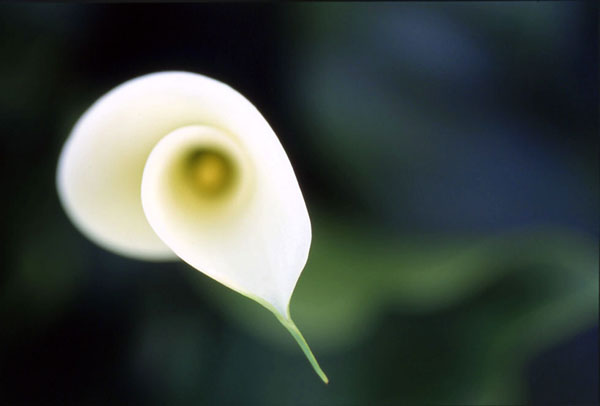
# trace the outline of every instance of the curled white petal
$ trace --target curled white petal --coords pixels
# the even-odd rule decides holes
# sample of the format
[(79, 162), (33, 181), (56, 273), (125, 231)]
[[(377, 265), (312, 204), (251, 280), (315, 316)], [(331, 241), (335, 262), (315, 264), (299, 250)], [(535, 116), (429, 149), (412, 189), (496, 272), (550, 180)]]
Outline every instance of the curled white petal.
[(171, 259), (175, 255), (209, 276), (271, 309), (296, 339), (323, 380), (328, 381), (290, 317), (288, 307), (297, 280), (307, 260), (311, 239), (310, 220), (298, 183), (288, 158), (275, 134), (265, 119), (247, 99), (225, 84), (198, 74), (183, 72), (163, 72), (144, 76), (122, 84), (98, 100), (77, 123), (61, 154), (57, 174), (57, 182), (60, 198), (71, 219), (93, 241), (117, 253), (143, 259)]
[(147, 222), (141, 206), (140, 192), (143, 169), (149, 153), (157, 142), (168, 132), (179, 126), (186, 119), (174, 111), (164, 110), (156, 100), (149, 100), (137, 91), (134, 80), (118, 87), (102, 97), (86, 111), (76, 124), (60, 155), (57, 172), (57, 187), (61, 201), (69, 217), (87, 237), (101, 246), (119, 254), (141, 259), (170, 259), (175, 257), (171, 250), (158, 238)]
[[(306, 209), (298, 205), (303, 201), (298, 187), (292, 188), (288, 185), (292, 180), (297, 184), (289, 166), (284, 166), (273, 172), (269, 172), (273, 159), (266, 165), (260, 160), (253, 159), (246, 146), (234, 135), (207, 126), (189, 126), (178, 129), (164, 137), (153, 150), (147, 162), (142, 183), (142, 202), (148, 220), (161, 239), (181, 258), (197, 269), (243, 294), (268, 302), (283, 315), (287, 314), (287, 306), (296, 281), (306, 261), (310, 240), (310, 225)], [(207, 196), (197, 189), (197, 180), (190, 176), (189, 157), (196, 151), (219, 151), (237, 165), (232, 176), (236, 179), (231, 191), (222, 196)], [(259, 143), (265, 141), (251, 140)]]

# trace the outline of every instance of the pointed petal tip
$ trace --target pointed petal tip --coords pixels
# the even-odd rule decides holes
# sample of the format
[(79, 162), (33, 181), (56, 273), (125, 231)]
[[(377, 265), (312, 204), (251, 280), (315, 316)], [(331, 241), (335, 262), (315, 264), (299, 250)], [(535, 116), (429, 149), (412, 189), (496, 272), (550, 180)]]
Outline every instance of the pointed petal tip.
[(302, 334), (289, 315), (289, 311), (285, 317), (280, 314), (272, 309), (271, 309), (277, 318), (281, 323), (290, 333), (294, 338), (304, 353), (314, 370), (324, 383), (327, 384), (329, 383), (329, 379), (320, 366)]

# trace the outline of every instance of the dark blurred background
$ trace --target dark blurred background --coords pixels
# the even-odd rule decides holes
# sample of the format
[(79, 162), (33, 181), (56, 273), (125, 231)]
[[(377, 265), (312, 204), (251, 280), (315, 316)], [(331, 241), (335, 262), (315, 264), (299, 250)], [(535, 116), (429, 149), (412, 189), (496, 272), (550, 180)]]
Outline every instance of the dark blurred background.
[[(229, 4), (0, 4), (0, 172), (2, 188), (0, 302), (0, 403), (330, 405), (365, 404), (598, 404), (598, 7), (592, 2), (467, 3)], [(248, 97), (271, 123), (293, 163), (314, 224), (311, 255), (292, 300), (291, 311), (332, 383), (323, 386), (291, 337), (266, 310), (181, 263), (144, 263), (116, 256), (87, 241), (66, 218), (55, 191), (55, 169), (60, 150), (75, 121), (98, 97), (127, 79), (160, 70), (190, 70), (224, 81)]]

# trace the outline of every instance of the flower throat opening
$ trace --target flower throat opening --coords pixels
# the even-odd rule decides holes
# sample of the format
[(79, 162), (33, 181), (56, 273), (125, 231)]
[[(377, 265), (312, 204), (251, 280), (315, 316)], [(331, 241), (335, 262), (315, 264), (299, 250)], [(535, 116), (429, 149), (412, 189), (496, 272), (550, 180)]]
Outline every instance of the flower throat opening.
[(223, 152), (217, 149), (209, 148), (195, 149), (186, 159), (186, 170), (189, 183), (192, 189), (201, 197), (210, 199), (224, 196), (231, 190), (235, 182), (235, 166), (229, 157)]

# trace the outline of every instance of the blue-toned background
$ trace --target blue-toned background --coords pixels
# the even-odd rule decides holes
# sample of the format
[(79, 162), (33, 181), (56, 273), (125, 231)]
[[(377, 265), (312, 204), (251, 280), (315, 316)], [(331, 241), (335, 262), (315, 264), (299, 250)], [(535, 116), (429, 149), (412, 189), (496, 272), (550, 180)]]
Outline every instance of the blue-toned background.
[[(598, 7), (590, 2), (352, 3), (266, 5), (160, 4), (0, 4), (0, 167), (2, 228), (0, 250), (0, 404), (254, 404), (258, 405), (437, 404), (598, 404)], [(127, 79), (159, 70), (190, 70), (224, 81), (249, 98), (267, 118), (289, 154), (314, 223), (311, 255), (293, 296), (291, 311), (332, 383), (323, 386), (290, 336), (266, 310), (181, 263), (143, 263), (116, 256), (92, 244), (73, 227), (59, 204), (54, 181), (58, 153), (76, 120), (98, 97)]]

